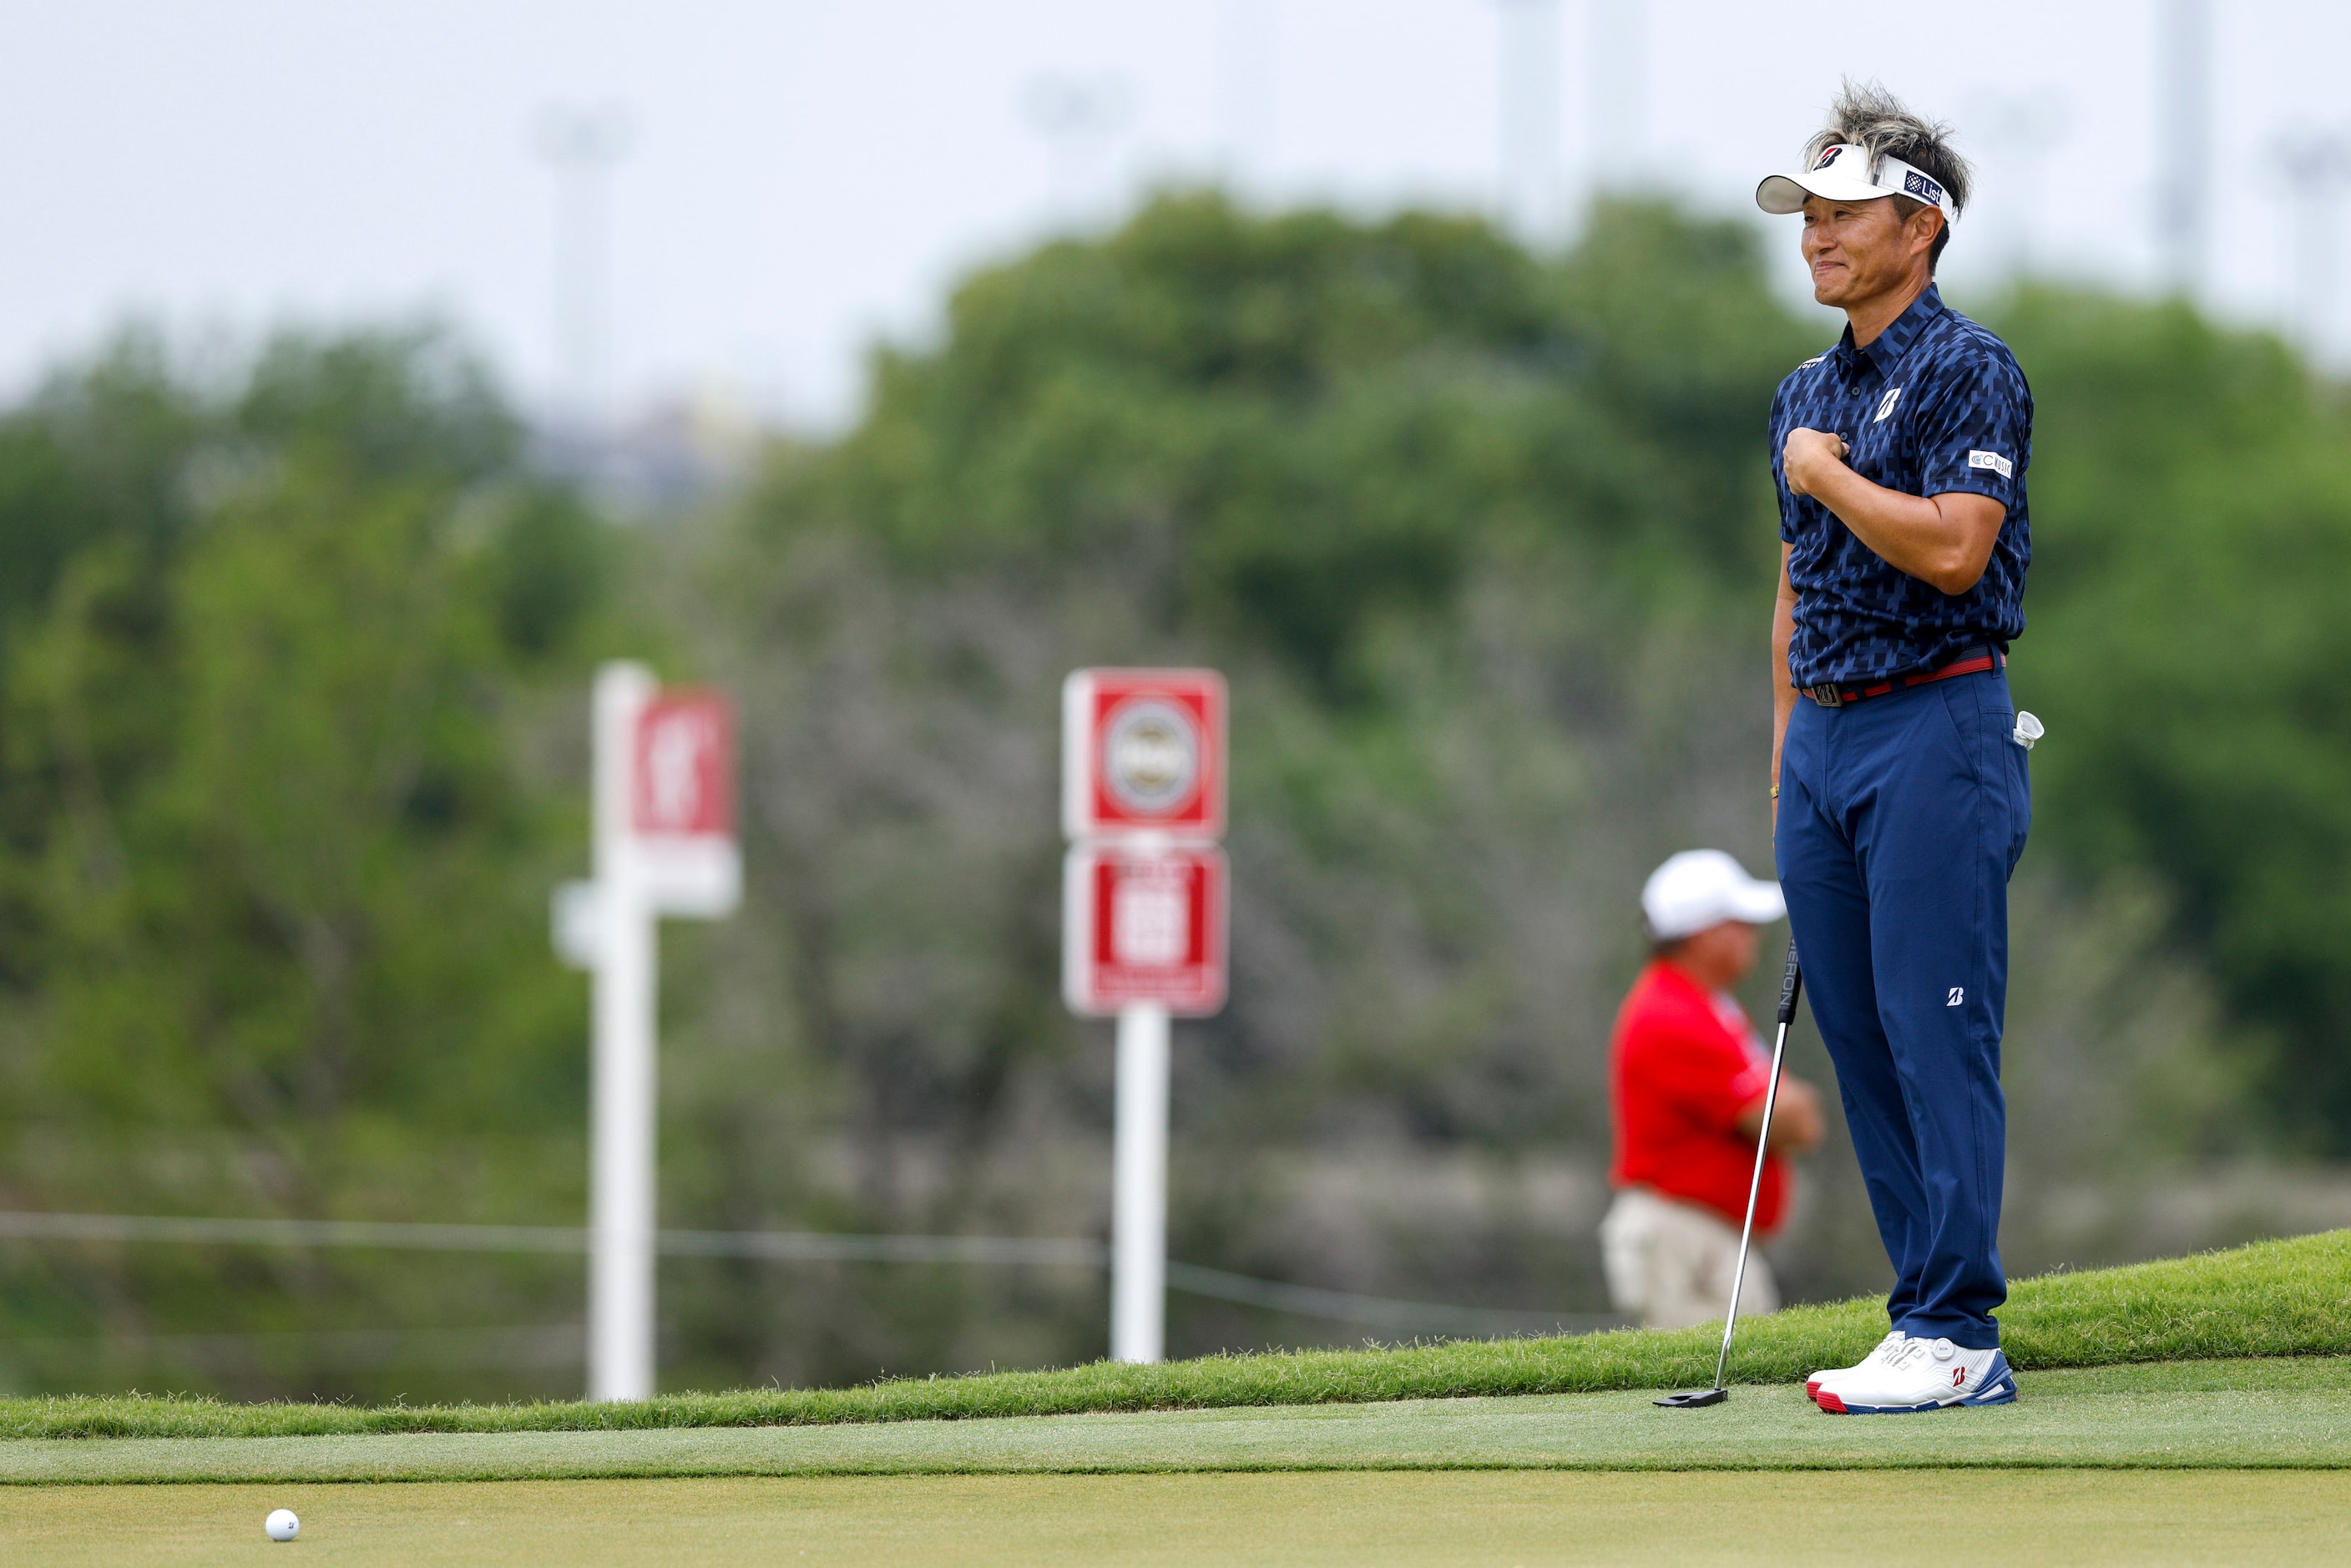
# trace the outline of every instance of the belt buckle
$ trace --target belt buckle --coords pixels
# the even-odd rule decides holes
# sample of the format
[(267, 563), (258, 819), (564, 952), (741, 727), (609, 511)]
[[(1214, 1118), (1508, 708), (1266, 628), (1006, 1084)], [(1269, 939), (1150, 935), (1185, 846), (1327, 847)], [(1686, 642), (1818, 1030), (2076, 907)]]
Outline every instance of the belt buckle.
[(1836, 708), (1842, 706), (1844, 700), (1841, 688), (1836, 684), (1825, 684), (1805, 688), (1805, 695), (1823, 707)]

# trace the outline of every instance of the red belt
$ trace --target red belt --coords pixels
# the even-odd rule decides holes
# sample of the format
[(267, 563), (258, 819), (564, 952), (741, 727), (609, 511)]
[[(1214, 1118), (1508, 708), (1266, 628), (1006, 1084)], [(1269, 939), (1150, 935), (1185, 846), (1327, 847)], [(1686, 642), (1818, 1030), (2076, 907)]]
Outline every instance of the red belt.
[(2004, 665), (2004, 656), (1995, 650), (1988, 649), (1981, 653), (1960, 658), (1931, 671), (1895, 677), (1866, 686), (1826, 685), (1797, 688), (1821, 706), (1833, 708), (1855, 702), (1890, 694), (1899, 688), (1914, 687), (1961, 675), (1991, 671)]

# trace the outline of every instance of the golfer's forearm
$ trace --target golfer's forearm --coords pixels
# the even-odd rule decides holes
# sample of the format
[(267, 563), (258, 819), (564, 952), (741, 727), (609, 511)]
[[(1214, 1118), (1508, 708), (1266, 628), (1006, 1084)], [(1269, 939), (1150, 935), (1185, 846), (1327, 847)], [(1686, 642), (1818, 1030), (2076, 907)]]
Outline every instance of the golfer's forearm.
[(1951, 596), (1969, 591), (1984, 574), (2001, 518), (1993, 514), (1987, 532), (1982, 508), (1963, 504), (1982, 498), (1961, 496), (1914, 497), (1876, 484), (1840, 463), (1819, 465), (1823, 471), (1809, 476), (1810, 490), (1867, 547), (1887, 563)]
[(1797, 694), (1792, 684), (1789, 656), (1794, 628), (1795, 595), (1788, 579), (1783, 545), (1783, 567), (1774, 610), (1771, 641), (1771, 686), (1773, 709), (1771, 780), (1775, 789), (1780, 780), (1781, 760), (1786, 729)]

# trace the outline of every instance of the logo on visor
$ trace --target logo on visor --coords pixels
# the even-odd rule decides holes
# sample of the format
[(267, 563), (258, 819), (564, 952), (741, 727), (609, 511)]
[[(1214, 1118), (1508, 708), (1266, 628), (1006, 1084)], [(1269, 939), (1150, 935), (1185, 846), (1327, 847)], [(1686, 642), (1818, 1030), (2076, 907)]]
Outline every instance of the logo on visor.
[(1921, 172), (1913, 170), (1906, 172), (1904, 182), (1905, 191), (1930, 204), (1940, 205), (1944, 196), (1943, 188), (1939, 183)]
[(1816, 171), (1826, 168), (1836, 160), (1845, 149), (1841, 145), (1834, 145), (1824, 150), (1813, 167)]

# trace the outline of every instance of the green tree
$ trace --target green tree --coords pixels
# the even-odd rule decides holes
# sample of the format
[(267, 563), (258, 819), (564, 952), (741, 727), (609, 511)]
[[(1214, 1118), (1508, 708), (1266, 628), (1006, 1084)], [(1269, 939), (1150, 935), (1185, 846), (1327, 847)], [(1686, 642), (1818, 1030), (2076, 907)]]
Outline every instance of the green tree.
[(2034, 756), (2043, 790), (2035, 833), (2086, 875), (2149, 870), (2175, 893), (2184, 951), (2212, 966), (2232, 1013), (2273, 1040), (2266, 1097), (2276, 1121), (2309, 1146), (2351, 1154), (2351, 1058), (2341, 1047), (2351, 987), (2351, 629), (2342, 603), (2351, 579), (2351, 410), (2273, 338), (2221, 329), (2179, 305), (2147, 306), (2057, 291), (2027, 291), (2001, 315), (2034, 385), (2039, 416), (2032, 477), (2036, 538), (2028, 636), (2018, 650), (2018, 691), (2049, 719), (2052, 736)]
[[(601, 534), (580, 505), (526, 472), (516, 424), (474, 365), (438, 333), (395, 332), (273, 341), (227, 396), (190, 390), (138, 342), (55, 384), (0, 433), (0, 471), (37, 477), (0, 491), (0, 532), (62, 541), (46, 595), (18, 611), (5, 642), (10, 841), (0, 878), (19, 930), (5, 1040), (9, 1176), (53, 1207), (300, 1213), (575, 1210), (584, 1074), (582, 991), (545, 952), (545, 893), (583, 831), (574, 787), (536, 779), (522, 752), (539, 690), (573, 685), (603, 576)], [(212, 1327), (282, 1309), (237, 1282), (243, 1260), (133, 1260), (170, 1281), (137, 1296), (146, 1327), (193, 1318)], [(390, 1269), (360, 1260), (365, 1291), (314, 1270), (299, 1291), (315, 1318), (384, 1312)], [(103, 1281), (87, 1276), (16, 1303), (19, 1315), (54, 1321)]]
[[(587, 656), (657, 632), (742, 705), (748, 904), (737, 920), (665, 934), (663, 1217), (670, 1225), (1088, 1234), (1106, 1223), (1106, 1031), (1067, 1019), (1057, 996), (1056, 686), (1077, 664), (1208, 662), (1234, 677), (1235, 997), (1228, 1013), (1179, 1037), (1176, 1250), (1188, 1260), (1405, 1297), (1593, 1310), (1606, 1134), (1601, 1064), (1613, 1003), (1643, 954), (1632, 899), (1656, 858), (1701, 841), (1768, 863), (1764, 637), (1776, 538), (1761, 426), (1774, 384), (1823, 341), (1773, 296), (1752, 230), (1637, 202), (1604, 204), (1573, 253), (1536, 257), (1471, 219), (1249, 214), (1210, 194), (1175, 194), (1102, 238), (1055, 243), (973, 275), (935, 344), (878, 354), (868, 411), (839, 441), (779, 446), (753, 493), (705, 517), (610, 531), (521, 460), (517, 423), (456, 344), (431, 332), (280, 340), (230, 379), (199, 382), (134, 334), (0, 420), (0, 1184), (42, 1207), (565, 1221), (581, 1212), (584, 988), (545, 953), (546, 888), (580, 863)], [(2275, 1039), (2272, 1103), (2319, 1147), (2351, 1125), (2331, 1020), (2345, 995), (2342, 647), (2343, 413), (2280, 347), (2165, 308), (2030, 290), (1997, 310), (2039, 392), (2033, 593), (2013, 676), (2043, 715), (2040, 829), (2017, 894), (2011, 1261), (2028, 1268), (2231, 1239), (2160, 1228), (2168, 1183), (2233, 1136), (2248, 1022)], [(1079, 1360), (1102, 1349), (1098, 1276), (707, 1262), (664, 1271), (669, 1381), (841, 1381), (890, 1370)], [(570, 1322), (580, 1281), (572, 1263), (8, 1249), (0, 1321), (21, 1333)], [(1855, 1173), (1828, 1155), (1778, 1261), (1800, 1294), (1872, 1289), (1881, 1264)], [(568, 1392), (576, 1339), (557, 1373), (330, 1375), (298, 1355), (166, 1375), (247, 1393)], [(1178, 1301), (1175, 1343), (1197, 1349), (1351, 1331)]]

